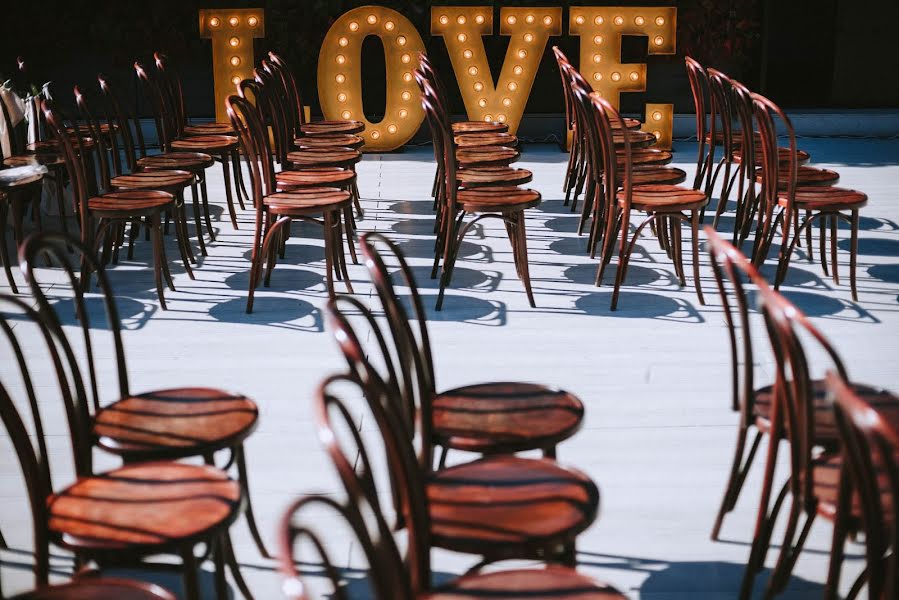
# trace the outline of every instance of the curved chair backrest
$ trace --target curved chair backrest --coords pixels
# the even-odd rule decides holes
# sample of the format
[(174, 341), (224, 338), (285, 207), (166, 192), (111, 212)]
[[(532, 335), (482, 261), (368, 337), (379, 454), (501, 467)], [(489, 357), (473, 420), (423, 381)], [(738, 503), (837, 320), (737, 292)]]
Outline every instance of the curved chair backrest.
[[(247, 161), (250, 166), (250, 174), (256, 211), (257, 224), (261, 223), (264, 212), (264, 197), (273, 194), (277, 191), (270, 143), (260, 110), (246, 99), (236, 95), (231, 95), (226, 100), (226, 109)], [(261, 104), (264, 99), (257, 95), (257, 104)]]
[(179, 134), (173, 118), (173, 110), (169, 108), (169, 98), (158, 77), (153, 77), (147, 69), (139, 62), (135, 62), (134, 67), (144, 93), (145, 98), (149, 103), (153, 113), (154, 123), (160, 148), (164, 152), (170, 151), (170, 145)]
[[(98, 160), (100, 183), (99, 190), (104, 191), (109, 191), (112, 174), (112, 170), (110, 153), (111, 149), (107, 144), (107, 137), (102, 134), (101, 125), (92, 107), (93, 105), (79, 85), (74, 85), (73, 92), (79, 114), (87, 129), (88, 136), (93, 141), (96, 150), (93, 154)], [(83, 135), (76, 122), (76, 135)]]
[(299, 128), (296, 124), (290, 99), (281, 76), (274, 67), (273, 63), (263, 61), (262, 68), (254, 68), (254, 79), (258, 84), (256, 104), (263, 122), (271, 125), (273, 139), (275, 143), (275, 156), (278, 163), (283, 164), (287, 162), (287, 155), (293, 148), (293, 141)]
[[(732, 85), (731, 80), (725, 73), (713, 68), (708, 68), (706, 72), (708, 77), (708, 84), (710, 95), (710, 107), (712, 118), (710, 125), (710, 131), (713, 141), (717, 135), (718, 127), (722, 133), (724, 157), (728, 157), (735, 147), (733, 140), (733, 127), (734, 117), (731, 96)], [(715, 144), (711, 143), (713, 149)]]
[(575, 125), (570, 87), (569, 84), (569, 79), (565, 71), (565, 66), (570, 66), (570, 62), (567, 57), (558, 46), (553, 46), (552, 49), (558, 65), (562, 84), (566, 119), (566, 129), (573, 130)]
[[(609, 101), (595, 93), (589, 96), (596, 110), (603, 113), (603, 120), (598, 122), (605, 131), (600, 131), (604, 156), (604, 165), (608, 173), (618, 173), (617, 178), (623, 192), (624, 204), (623, 208), (625, 215), (629, 211), (632, 200), (632, 165), (630, 140), (624, 119), (619, 112)], [(621, 131), (621, 144), (617, 147), (614, 142), (613, 134), (615, 130)], [(624, 158), (622, 162), (618, 167), (616, 153)], [(616, 196), (612, 194), (608, 201), (613, 202)]]
[[(606, 132), (611, 135), (608, 115), (594, 106), (591, 96), (593, 93), (592, 88), (574, 68), (569, 65), (563, 65), (563, 70), (567, 76), (577, 136), (585, 154), (589, 173), (596, 185), (603, 188), (602, 198), (606, 201), (615, 198), (617, 182), (615, 176), (603, 177), (604, 172), (615, 174), (615, 146), (607, 147)], [(610, 156), (613, 162), (607, 163)]]
[[(696, 128), (698, 143), (698, 162), (701, 163), (707, 155), (706, 145), (707, 141), (706, 136), (707, 132), (706, 115), (707, 110), (706, 103), (706, 91), (708, 87), (708, 78), (705, 68), (697, 61), (691, 57), (687, 56), (685, 62), (695, 109)], [(700, 189), (704, 170), (698, 168), (696, 173), (693, 188)], [(715, 146), (713, 141), (708, 152)], [(707, 168), (711, 165), (706, 164)]]
[(154, 52), (153, 57), (157, 72), (159, 87), (166, 99), (171, 112), (174, 127), (173, 134), (175, 138), (183, 136), (186, 123), (186, 116), (182, 84), (180, 77), (175, 70), (169, 63), (167, 57), (159, 52)]
[[(146, 145), (140, 122), (134, 115), (134, 112), (124, 109), (120, 98), (115, 91), (107, 76), (100, 74), (97, 78), (102, 92), (106, 100), (107, 122), (115, 122), (117, 126), (117, 133), (121, 138), (128, 170), (133, 173), (137, 168), (136, 162), (138, 158), (144, 158), (147, 154)], [(115, 150), (114, 167), (116, 163), (117, 150)], [(117, 167), (117, 174), (122, 172), (121, 167)], [(111, 133), (112, 139), (116, 138), (115, 134)], [(138, 154), (134, 151), (136, 147)]]
[(441, 102), (436, 91), (428, 81), (421, 81), (422, 96), (421, 101), (431, 127), (432, 136), (435, 147), (435, 156), (443, 157), (439, 164), (442, 168), (443, 179), (441, 183), (445, 186), (445, 193), (443, 197), (450, 215), (456, 215), (456, 193), (458, 189), (457, 168), (452, 132), (444, 106)]
[(292, 72), (289, 66), (282, 57), (271, 50), (268, 54), (272, 65), (279, 70), (279, 74), (283, 79), (285, 86), (289, 93), (289, 97), (291, 101), (291, 121), (295, 124), (296, 130), (293, 134), (300, 135), (299, 127), (305, 123), (305, 113), (300, 89)]
[(827, 373), (827, 387), (835, 408), (837, 424), (840, 432), (844, 472), (850, 481), (841, 480), (841, 484), (853, 488), (858, 494), (867, 556), (866, 577), (869, 598), (880, 600), (895, 598), (899, 588), (899, 574), (895, 549), (899, 540), (899, 531), (895, 524), (899, 522), (899, 471), (896, 458), (899, 454), (899, 444), (895, 430), (891, 430), (871, 402), (895, 407), (899, 398), (884, 390), (875, 398), (858, 396), (836, 372)]
[[(738, 122), (743, 133), (740, 146), (741, 150), (741, 163), (747, 165), (755, 165), (756, 148), (755, 143), (755, 133), (752, 93), (747, 87), (738, 81), (730, 79), (731, 92), (729, 96), (732, 103), (732, 111)], [(755, 194), (754, 186), (749, 186), (750, 193)], [(753, 171), (751, 177), (755, 176)]]

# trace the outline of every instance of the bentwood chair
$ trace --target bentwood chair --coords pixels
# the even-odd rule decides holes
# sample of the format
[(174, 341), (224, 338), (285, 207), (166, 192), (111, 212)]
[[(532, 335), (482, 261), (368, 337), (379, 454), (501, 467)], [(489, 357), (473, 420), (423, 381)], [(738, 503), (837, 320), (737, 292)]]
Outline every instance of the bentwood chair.
[[(795, 132), (789, 118), (775, 103), (761, 95), (752, 94), (756, 122), (760, 130), (762, 165), (756, 172), (762, 184), (761, 201), (765, 215), (755, 262), (760, 265), (765, 259), (778, 225), (781, 227), (781, 244), (779, 253), (775, 289), (785, 280), (792, 254), (803, 233), (805, 233), (809, 260), (814, 260), (811, 245), (811, 228), (817, 220), (819, 227), (820, 258), (824, 274), (829, 274), (825, 249), (827, 240), (826, 226), (829, 222), (830, 235), (831, 273), (835, 283), (839, 284), (837, 257), (837, 227), (840, 220), (850, 224), (850, 286), (853, 300), (857, 301), (856, 268), (858, 247), (859, 210), (867, 205), (867, 194), (854, 190), (834, 186), (839, 177), (834, 171), (798, 165)], [(784, 164), (779, 159), (776, 124), (779, 120), (788, 136), (789, 160)], [(775, 218), (774, 211), (780, 208)]]
[[(0, 297), (6, 308), (0, 315), (4, 335), (14, 354), (20, 382), (6, 381), (0, 383), (0, 416), (27, 486), (33, 530), (36, 586), (48, 584), (50, 545), (74, 552), (78, 570), (93, 562), (100, 566), (146, 566), (143, 559), (164, 554), (179, 555), (186, 598), (199, 599), (198, 564), (203, 558), (194, 552), (201, 543), (216, 565), (215, 585), (218, 597), (225, 597), (227, 585), (223, 568), (224, 549), (223, 538), (241, 510), (243, 500), (240, 485), (217, 468), (173, 462), (141, 462), (94, 474), (89, 451), (92, 441), (84, 436), (83, 419), (71, 385), (80, 393), (84, 382), (67, 370), (68, 351), (61, 351), (46, 314), (11, 296)], [(46, 402), (40, 409), (28, 353), (19, 350), (39, 343), (48, 355), (55, 372), (72, 447), (77, 479), (66, 487), (54, 489), (42, 410), (47, 410)], [(39, 335), (27, 337), (19, 334), (32, 328), (13, 327), (18, 323), (10, 323), (12, 313), (39, 328)], [(14, 400), (7, 389), (24, 389), (23, 398)]]
[(328, 296), (334, 297), (333, 276), (343, 280), (349, 292), (353, 292), (342, 247), (343, 231), (341, 215), (352, 202), (351, 192), (333, 187), (304, 187), (288, 191), (280, 191), (276, 181), (268, 133), (258, 109), (244, 98), (234, 95), (225, 100), (229, 116), (240, 140), (241, 147), (249, 163), (256, 215), (247, 306), (247, 313), (252, 312), (255, 288), (263, 273), (263, 260), (267, 261), (264, 283), (267, 288), (275, 264), (277, 251), (282, 245), (292, 220), (300, 220), (322, 225), (324, 230), (326, 284)]
[(825, 596), (826, 600), (836, 600), (844, 545), (849, 532), (844, 526), (843, 515), (852, 512), (852, 503), (857, 503), (860, 509), (867, 565), (852, 587), (847, 598), (855, 598), (865, 584), (868, 588), (868, 597), (874, 600), (894, 599), (899, 591), (899, 570), (896, 551), (899, 546), (899, 468), (897, 462), (899, 449), (899, 397), (887, 392), (873, 404), (869, 398), (861, 398), (836, 372), (828, 372), (827, 381), (830, 398), (833, 402), (841, 438), (843, 470), (841, 474), (828, 583), (829, 595)]
[[(393, 433), (401, 424), (374, 399), (367, 403), (378, 424), (380, 443), (367, 441), (358, 433), (346, 403), (335, 394), (334, 387), (347, 384), (359, 386), (358, 381), (346, 376), (332, 376), (322, 384), (316, 404), (316, 416), (319, 434), (345, 487), (348, 499), (342, 504), (326, 496), (304, 497), (293, 503), (282, 517), (280, 529), (280, 567), (286, 579), (282, 587), (288, 598), (306, 600), (312, 597), (297, 568), (299, 545), (310, 542), (335, 593), (342, 597), (343, 585), (328, 549), (335, 525), (349, 527), (368, 564), (368, 582), (376, 600), (442, 600), (489, 597), (509, 600), (525, 596), (537, 600), (575, 596), (587, 600), (623, 600), (623, 596), (610, 586), (595, 581), (568, 567), (553, 564), (542, 568), (522, 568), (485, 573), (473, 571), (435, 587), (431, 580), (430, 551), (432, 539), (432, 517), (427, 511), (435, 505), (426, 497), (407, 445)], [(405, 513), (409, 526), (407, 558), (403, 560), (378, 499), (373, 463), (382, 453), (391, 469), (396, 469), (402, 479), (411, 474), (411, 486), (404, 488), (409, 501)], [(362, 388), (371, 397), (385, 389)]]
[[(227, 450), (229, 459), (226, 463), (235, 465), (245, 503), (247, 522), (253, 539), (262, 556), (268, 556), (257, 525), (250, 493), (244, 441), (255, 430), (258, 420), (258, 405), (244, 395), (212, 387), (190, 387), (157, 389), (136, 394), (131, 391), (116, 301), (104, 270), (90, 255), (84, 255), (87, 248), (61, 234), (32, 235), (20, 248), (20, 264), (50, 331), (68, 359), (75, 377), (75, 395), (79, 413), (84, 416), (82, 439), (110, 454), (120, 457), (125, 464), (156, 460), (175, 460), (200, 456), (212, 465), (216, 453)], [(63, 268), (69, 281), (74, 282), (77, 275), (68, 250), (69, 246), (81, 253), (96, 272), (105, 312), (104, 328), (110, 332), (118, 384), (110, 402), (103, 402), (97, 375), (99, 356), (106, 356), (92, 340), (90, 315), (81, 288), (73, 286), (75, 313), (81, 327), (82, 337), (66, 335), (60, 315), (41, 286), (36, 265), (40, 256), (46, 255)], [(241, 589), (246, 589), (230, 547), (230, 538), (226, 537), (227, 561)], [(85, 362), (79, 363), (70, 350), (80, 344)], [(91, 445), (82, 450), (89, 454)]]
[[(390, 362), (388, 354), (382, 352), (392, 369), (384, 381), (397, 382), (395, 386), (404, 400), (405, 411), (410, 415), (418, 414), (421, 421), (424, 444), (422, 465), (430, 466), (434, 448), (443, 448), (438, 463), (441, 468), (445, 465), (448, 450), (452, 449), (490, 455), (540, 449), (546, 457), (556, 458), (556, 445), (578, 432), (583, 418), (584, 406), (574, 394), (554, 387), (532, 383), (506, 381), (486, 382), (438, 391), (426, 314), (414, 276), (398, 246), (382, 234), (368, 233), (361, 238), (364, 261), (386, 314), (394, 349), (395, 362)], [(387, 263), (388, 259), (400, 284), (409, 289), (411, 313), (401, 304)]]
[(116, 578), (84, 578), (65, 584), (50, 586), (45, 586), (33, 591), (14, 596), (11, 600), (175, 600), (175, 596), (158, 585), (147, 583)]

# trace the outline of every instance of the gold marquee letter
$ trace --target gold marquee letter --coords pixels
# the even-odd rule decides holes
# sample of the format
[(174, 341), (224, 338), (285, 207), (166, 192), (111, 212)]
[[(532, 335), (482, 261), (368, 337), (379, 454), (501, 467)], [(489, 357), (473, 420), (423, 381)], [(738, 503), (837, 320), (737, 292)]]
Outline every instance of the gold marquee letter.
[[(648, 37), (648, 54), (675, 54), (676, 7), (570, 7), (570, 33), (581, 37), (580, 70), (583, 75), (599, 93), (617, 107), (621, 92), (646, 91), (646, 64), (621, 64), (621, 35), (639, 35)], [(646, 120), (643, 129), (657, 135), (659, 147), (670, 147), (673, 121), (673, 106), (669, 104), (646, 104)]]
[[(371, 151), (387, 151), (402, 146), (415, 134), (424, 119), (424, 111), (420, 102), (420, 93), (411, 72), (417, 65), (418, 53), (424, 50), (422, 38), (411, 22), (401, 14), (389, 8), (374, 6), (363, 6), (343, 14), (328, 31), (319, 55), (318, 72), (318, 91), (323, 114), (326, 119), (353, 119), (365, 122), (365, 149)], [(361, 55), (362, 41), (369, 35), (377, 35), (384, 45), (387, 80), (385, 114), (383, 120), (377, 123), (370, 123), (364, 116), (362, 92)]]
[(489, 6), (473, 7), (434, 6), (431, 13), (431, 34), (444, 36), (469, 119), (506, 122), (511, 133), (516, 132), (526, 105), (540, 61), (550, 36), (561, 36), (561, 7), (502, 8), (500, 12), (500, 33), (511, 38), (498, 82), (495, 87), (481, 36), (493, 34), (493, 10)]
[(216, 110), (216, 121), (225, 123), (229, 122), (225, 107), (225, 99), (235, 92), (235, 84), (243, 79), (251, 77), (254, 66), (253, 39), (264, 37), (264, 10), (259, 7), (249, 9), (200, 9), (199, 14), (199, 28), (201, 37), (212, 38), (215, 106)]

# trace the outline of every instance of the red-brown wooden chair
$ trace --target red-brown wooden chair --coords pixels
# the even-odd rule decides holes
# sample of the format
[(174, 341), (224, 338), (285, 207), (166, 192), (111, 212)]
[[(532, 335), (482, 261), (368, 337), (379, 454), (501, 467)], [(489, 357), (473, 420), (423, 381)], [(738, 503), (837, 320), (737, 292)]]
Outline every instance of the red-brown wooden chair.
[(124, 579), (102, 577), (104, 578), (83, 578), (69, 583), (51, 586), (43, 586), (39, 589), (14, 596), (9, 600), (176, 600), (175, 596), (158, 585)]

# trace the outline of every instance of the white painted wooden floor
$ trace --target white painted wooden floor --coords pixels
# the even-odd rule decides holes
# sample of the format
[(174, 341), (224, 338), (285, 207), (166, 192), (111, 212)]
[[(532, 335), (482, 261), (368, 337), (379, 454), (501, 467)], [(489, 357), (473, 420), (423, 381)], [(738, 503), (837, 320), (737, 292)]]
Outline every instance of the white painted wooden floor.
[[(441, 389), (482, 380), (519, 379), (551, 383), (579, 394), (587, 408), (585, 428), (560, 447), (559, 460), (583, 469), (598, 483), (603, 497), (600, 518), (578, 541), (580, 568), (643, 600), (730, 599), (736, 596), (748, 552), (759, 489), (760, 462), (754, 468), (736, 510), (726, 519), (721, 542), (711, 543), (709, 534), (731, 458), (738, 416), (729, 409), (729, 355), (723, 318), (705, 252), (700, 256), (708, 306), (700, 306), (691, 287), (678, 290), (671, 265), (651, 238), (641, 239), (617, 313), (609, 311), (610, 287), (594, 288), (595, 262), (584, 255), (585, 242), (574, 234), (578, 218), (562, 206), (560, 189), (567, 156), (552, 146), (526, 146), (520, 165), (534, 171), (533, 187), (542, 192), (545, 202), (528, 219), (530, 262), (538, 309), (529, 308), (502, 229), (490, 221), (467, 240), (443, 312), (431, 312), (430, 327)], [(342, 359), (323, 323), (323, 254), (320, 233), (308, 225), (295, 226), (286, 259), (275, 270), (271, 288), (258, 291), (254, 315), (244, 314), (253, 213), (240, 213), (240, 230), (234, 232), (223, 211), (220, 173), (211, 174), (219, 238), (190, 280), (173, 261), (177, 293), (168, 293), (169, 311), (159, 311), (147, 262), (149, 245), (139, 242), (136, 258), (110, 270), (126, 329), (124, 336), (133, 391), (184, 385), (218, 386), (243, 392), (259, 402), (260, 426), (247, 443), (253, 497), (268, 543), (273, 545), (275, 524), (287, 502), (308, 491), (339, 494), (340, 486), (314, 435), (310, 402), (320, 378), (343, 367)], [(871, 202), (863, 212), (859, 267), (860, 302), (851, 302), (848, 285), (835, 286), (818, 265), (795, 259), (784, 291), (836, 342), (853, 379), (899, 390), (899, 141), (807, 139), (800, 145), (811, 152), (815, 164), (839, 170), (842, 185), (867, 191)], [(396, 154), (368, 156), (358, 169), (366, 216), (358, 225), (362, 231), (381, 231), (403, 243), (432, 309), (436, 283), (426, 278), (432, 241), (430, 199), (433, 158), (430, 148), (411, 148)], [(30, 527), (25, 489), (6, 435), (0, 443), (0, 527), (11, 549), (0, 552), (3, 593), (30, 588)], [(64, 424), (47, 365), (36, 351), (30, 357), (49, 431), (55, 485), (62, 486), (72, 478)], [(784, 599), (820, 598), (827, 565), (831, 526), (817, 522)], [(240, 560), (257, 598), (278, 598), (280, 581), (272, 563), (258, 556), (242, 521), (233, 528)], [(440, 575), (463, 572), (472, 559), (435, 551), (434, 568)], [(9, 347), (3, 346), (0, 363), (3, 382), (13, 393), (22, 389), (13, 376)], [(333, 526), (337, 562), (356, 561), (348, 539)], [(373, 298), (363, 267), (349, 265), (358, 296)], [(843, 581), (846, 588), (859, 570), (863, 547), (853, 545)], [(678, 143), (676, 161), (692, 175), (695, 144)], [(757, 371), (760, 386), (773, 376), (763, 338)], [(44, 268), (51, 295), (66, 296), (59, 274)], [(61, 581), (72, 566), (64, 553), (55, 552), (55, 571)], [(113, 365), (108, 347), (103, 355), (103, 377), (112, 391)], [(177, 590), (178, 578), (154, 574), (153, 578)], [(846, 280), (848, 239), (839, 245)], [(98, 467), (115, 467), (114, 459), (97, 454)], [(815, 353), (817, 373), (828, 367)], [(169, 258), (178, 254), (169, 239)]]

